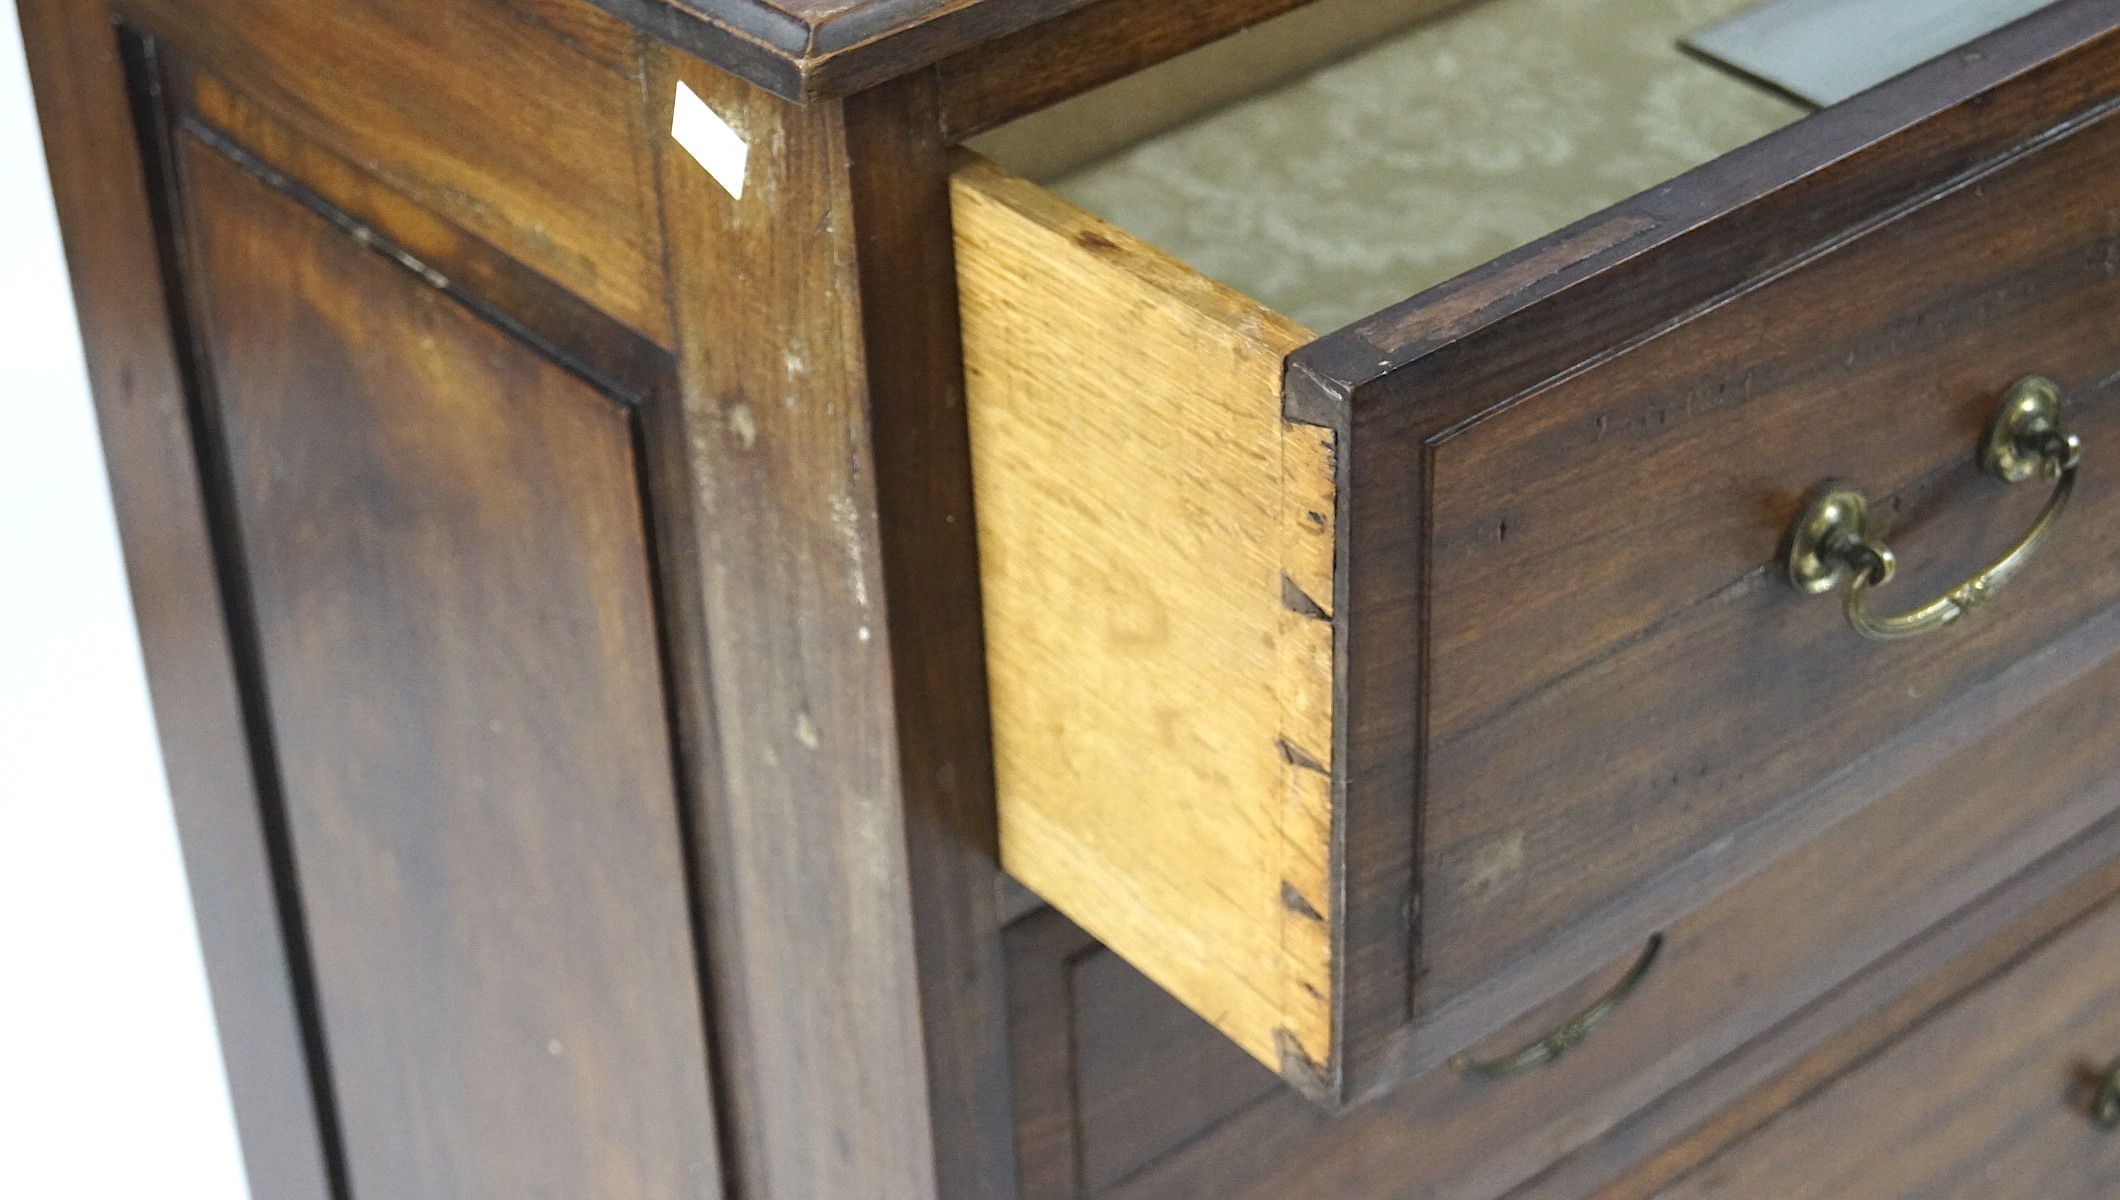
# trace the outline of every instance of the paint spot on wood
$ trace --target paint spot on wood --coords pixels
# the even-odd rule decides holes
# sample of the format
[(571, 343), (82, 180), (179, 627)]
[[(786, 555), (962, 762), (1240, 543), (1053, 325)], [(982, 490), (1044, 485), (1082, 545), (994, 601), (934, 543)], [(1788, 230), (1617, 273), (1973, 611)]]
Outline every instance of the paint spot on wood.
[(863, 609), (869, 608), (859, 510), (851, 498), (842, 493), (835, 493), (830, 498), (832, 524), (845, 546), (848, 559), (848, 588), (856, 604)]
[(1522, 874), (1526, 860), (1525, 835), (1519, 830), (1508, 833), (1483, 847), (1472, 860), (1467, 876), (1467, 886), (1475, 894), (1483, 898), (1512, 885)]

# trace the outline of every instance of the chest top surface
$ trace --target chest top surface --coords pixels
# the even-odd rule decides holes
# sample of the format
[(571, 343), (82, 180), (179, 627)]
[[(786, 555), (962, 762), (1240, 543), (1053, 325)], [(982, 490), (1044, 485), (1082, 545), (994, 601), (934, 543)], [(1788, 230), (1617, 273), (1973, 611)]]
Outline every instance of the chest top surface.
[[(645, 32), (790, 99), (807, 101), (849, 94), (1018, 33), (1034, 25), (1087, 8), (1113, 9), (1117, 23), (1198, 20), (1197, 0), (591, 0)], [(1255, 20), (1301, 6), (1310, 0), (1241, 0), (1245, 18)]]

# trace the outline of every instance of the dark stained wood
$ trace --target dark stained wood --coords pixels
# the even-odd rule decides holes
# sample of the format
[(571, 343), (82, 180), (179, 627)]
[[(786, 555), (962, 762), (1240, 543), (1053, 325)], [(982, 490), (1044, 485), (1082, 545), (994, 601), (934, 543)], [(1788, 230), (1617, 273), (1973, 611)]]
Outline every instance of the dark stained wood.
[(1072, 983), (1072, 965), (1083, 956), (1107, 952), (1062, 914), (1049, 908), (1025, 916), (1005, 931), (1015, 1134), (1018, 1168), (1017, 1200), (1072, 1200), (1081, 1195), (1081, 1131)]
[(1022, 1200), (1059, 1200), (1098, 1194), (1173, 1151), (1188, 1139), (1281, 1087), (1280, 1080), (1215, 1029), (1057, 913), (1046, 909), (1009, 928), (1007, 935), (1016, 1090), (1017, 1136)]
[(577, 50), (613, 69), (637, 77), (641, 74), (642, 64), (637, 30), (584, 0), (493, 0), (497, 5), (519, 19), (557, 35)]
[(245, 164), (246, 168), (340, 225), (350, 236), (378, 247), (490, 321), (610, 389), (632, 397), (646, 397), (665, 388), (675, 367), (670, 352), (475, 236), (446, 221), (288, 127), (247, 96), (214, 77), (194, 71), (179, 57), (158, 44), (153, 52), (161, 69), (165, 101), (193, 133)]
[(1173, 4), (1165, 0), (1098, 0), (1065, 15), (956, 54), (938, 64), (945, 132), (950, 141), (959, 141), (1298, 8), (1310, 0), (1223, 0), (1210, 4)]
[[(2120, 491), (2093, 481), (2071, 528), (1995, 607), (1945, 635), (1888, 647), (1865, 643), (1848, 630), (1837, 602), (1806, 603), (1768, 571), (1757, 571), (1640, 640), (1541, 689), (1479, 729), (1431, 746), (1423, 858), (1425, 1008), (1443, 1006), (1528, 954), (1552, 952), (1569, 925), (1706, 848), (1726, 863), (1756, 854), (1753, 839), (1800, 804), (1810, 785), (1847, 766), (1934, 707), (2120, 597), (2120, 579), (2095, 532), (2120, 519)], [(1912, 563), (1876, 601), (1926, 600), (2001, 556), (2033, 521), (2045, 498), (2035, 485), (2018, 494), (1983, 481), (1967, 458), (1981, 426), (1968, 421), (1936, 488), (1905, 499), (1905, 512), (1921, 514), (1889, 536)], [(2109, 455), (2120, 456), (2120, 412), (2103, 390), (2079, 395), (2073, 421)], [(2077, 335), (2099, 345), (2120, 338), (2116, 290), (2107, 300), (2085, 300)], [(2025, 350), (2058, 352), (2055, 344), (2024, 338)], [(1922, 418), (1910, 413), (1879, 428), (1907, 428)], [(1772, 537), (1757, 545), (1762, 559), (1774, 551)]]
[[(671, 339), (654, 190), (654, 143), (638, 68), (616, 69), (545, 24), (526, 21), (494, 0), (450, 0), (445, 20), (424, 0), (372, 0), (356, 5), (320, 5), (298, 0), (119, 0), (118, 9), (158, 36), (158, 41), (246, 93), (255, 104), (433, 213), (482, 239), (660, 343)], [(210, 121), (223, 118), (212, 92), (197, 97)], [(578, 0), (539, 0), (554, 8)]]
[(845, 114), (851, 215), (861, 290), (877, 511), (914, 934), (939, 1193), (945, 1197), (1006, 1197), (1014, 1175), (1010, 1117), (1002, 896), (968, 427), (966, 421), (947, 151), (941, 137), (933, 76), (920, 75), (849, 98)]
[(1954, 997), (1985, 980), (2049, 935), (2120, 891), (2120, 819), (2110, 818), (1961, 913), (1954, 914), (1841, 988), (1665, 1097), (1601, 1141), (1566, 1158), (1509, 1196), (1511, 1200), (1649, 1200), (1669, 1183), (1826, 1081), (1863, 1060)]
[[(1980, 919), (1990, 931), (2108, 862), (2120, 841), (2110, 816), (2120, 807), (2120, 746), (2104, 735), (2120, 711), (2120, 612), (2113, 611), (1956, 707), (1955, 713), (1877, 764), (1886, 793), (1810, 843), (1670, 927), (1661, 961), (1617, 1015), (1569, 1057), (1528, 1077), (1497, 1083), (1466, 1080), (1441, 1067), (1370, 1103), (1335, 1116), (1280, 1090), (1106, 1193), (1126, 1199), (1316, 1195), (1358, 1200), (1415, 1197), (1495, 1197), (1538, 1176), (1559, 1155), (1592, 1142), (1932, 927), (1997, 888), (2015, 896), (2007, 913)], [(1585, 1003), (1632, 956), (1630, 952), (1496, 1036), (1483, 1050), (1509, 1049)], [(2007, 881), (2088, 831), (2095, 845), (2021, 888)], [(1944, 964), (1931, 958), (1919, 972), (1901, 972), (1875, 1008)], [(1804, 1052), (1784, 1044), (1781, 1065)]]
[(2120, 1052), (2120, 904), (2109, 904), (2025, 958), (1987, 986), (1961, 999), (1872, 1060), (1785, 1111), (1764, 1129), (1661, 1193), (1675, 1200), (1711, 1197), (1811, 1200), (1855, 1196), (1885, 1200), (2063, 1200), (2110, 1196), (2120, 1173), (2120, 1141), (2090, 1119), (2092, 1098)]
[(250, 1189), (254, 1196), (323, 1200), (337, 1198), (330, 1138), (312, 1081), (297, 979), (304, 951), (273, 864), (275, 830), (265, 818), (249, 744), (251, 733), (189, 427), (189, 401), (166, 302), (157, 239), (115, 31), (100, 6), (67, 0), (22, 0), (17, 4), (36, 93), (151, 692)]
[[(1290, 416), (1337, 427), (1342, 447), (1340, 740), (1344, 896), (1339, 1030), (1349, 1097), (1369, 1096), (1499, 1027), (1795, 842), (1808, 787), (2109, 601), (2113, 585), (2086, 539), (2017, 594), (1932, 646), (1866, 647), (1840, 626), (1837, 606), (1777, 589), (1766, 569), (1798, 494), (1829, 474), (1849, 474), (1914, 515), (1892, 534), (1917, 566), (1892, 586), (1903, 598), (1963, 575), (2010, 543), (2039, 501), (1976, 486), (1965, 468), (1986, 407), (2023, 371), (2056, 370), (2085, 404), (2115, 366), (2093, 348), (2114, 341), (2108, 262), (2116, 229), (2095, 178), (2120, 138), (2102, 111), (2120, 91), (2120, 14), (2102, 0), (2066, 0), (2029, 20), (1292, 355), (1286, 396)], [(2029, 331), (2059, 321), (2077, 331), (2047, 342)]]
[(719, 743), (701, 828), (736, 1172), (748, 1196), (1003, 1196), (1014, 1184), (983, 679), (942, 151), (926, 77), (847, 102), (798, 108), (674, 53), (657, 60), (652, 94), (664, 96), (681, 77), (753, 145), (745, 198), (737, 202), (688, 157), (666, 155), (663, 174), (681, 342), (685, 438), (696, 491), (696, 558)]
[(350, 1178), (357, 1196), (719, 1196), (720, 1174), (631, 412), (220, 155), (189, 136), (180, 151), (201, 332), (255, 621), (271, 744), (287, 815)]
[(1113, 954), (1104, 952), (1076, 958), (1070, 971), (1078, 1092), (1082, 1098), (1080, 1147), (1084, 1191), (1096, 1195), (1166, 1155), (1199, 1131), (1283, 1086), (1278, 1077)]
[[(715, 1195), (724, 1172), (744, 1197), (1389, 1196), (1666, 1185), (1887, 1039), (1995, 963), (2061, 920), (2119, 848), (2112, 744), (2120, 566), (2076, 531), (2120, 523), (2112, 376), (2115, 128), (2087, 116), (2120, 92), (2112, 3), (2080, 0), (1309, 348), (1291, 364), (1287, 413), (1342, 432), (1339, 712), (1340, 1052), (1352, 1113), (1311, 1107), (1100, 947), (999, 880), (944, 150), (951, 139), (1235, 31), (1298, 0), (596, 0), (487, 0), (318, 6), (278, 0), (113, 0), (154, 32), (190, 167), (195, 332), (161, 300), (149, 202), (101, 9), (23, 1), (253, 1182), (260, 1196)], [(1779, 593), (1762, 570), (1797, 490), (1832, 472), (1888, 495), (1907, 572), (1880, 598), (1919, 594), (2004, 545), (2039, 501), (1979, 484), (1962, 460), (1995, 392), (2030, 368), (2062, 376), (2093, 461), (2061, 537), (2001, 605), (1932, 644), (1876, 650), (1853, 642), (1833, 604)], [(1525, 1036), (1602, 987), (1652, 928), (1671, 933), (1665, 964), (1617, 1021), (1552, 1073), (1483, 1090), (1432, 1068), (1457, 1047)], [(753, 185), (739, 204), (665, 140), (680, 77), (747, 136)], [(172, 322), (209, 350), (190, 415)], [(802, 108), (636, 35), (637, 27), (795, 98)], [(1520, 860), (1486, 854), (1528, 830)]]
[[(928, 68), (949, 55), (967, 51), (1087, 4), (1092, 0), (592, 0), (649, 35), (791, 101), (804, 102), (843, 97)], [(1164, 0), (1167, 8), (1181, 7), (1180, 0)]]

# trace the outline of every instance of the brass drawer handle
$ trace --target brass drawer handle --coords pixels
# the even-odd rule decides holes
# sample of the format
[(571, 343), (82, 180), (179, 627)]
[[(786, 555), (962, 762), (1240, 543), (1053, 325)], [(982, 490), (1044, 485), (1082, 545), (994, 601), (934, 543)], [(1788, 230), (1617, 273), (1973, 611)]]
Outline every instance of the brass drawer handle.
[(2093, 1100), (2091, 1113), (2094, 1123), (2101, 1129), (2109, 1131), (2120, 1130), (2120, 1063), (2116, 1063), (2107, 1075)]
[(1876, 640), (1898, 640), (1937, 630), (1985, 603), (2017, 574), (2051, 532), (2071, 497), (2081, 457), (2080, 441), (2063, 424), (2059, 388), (2051, 381), (2035, 374), (2014, 385), (1991, 420), (1983, 440), (1980, 464), (1989, 475), (2006, 483), (2019, 483), (2038, 475), (2055, 483), (2051, 498), (2025, 536), (1998, 563), (1921, 607), (1897, 616), (1875, 616), (1865, 604), (1869, 590), (1892, 579), (1896, 566), (1892, 551), (1867, 533), (1867, 500), (1859, 490), (1844, 481), (1828, 481), (1813, 490), (1786, 536), (1783, 564), (1790, 584), (1809, 595), (1826, 593), (1852, 574), (1845, 601), (1846, 618), (1859, 635)]
[(1604, 995), (1580, 1013), (1552, 1029), (1514, 1053), (1491, 1060), (1475, 1060), (1461, 1053), (1450, 1060), (1451, 1067), (1462, 1075), (1483, 1080), (1507, 1079), (1553, 1063), (1581, 1044), (1619, 1008), (1655, 964), (1664, 941), (1664, 935), (1659, 933), (1652, 936), (1634, 964)]

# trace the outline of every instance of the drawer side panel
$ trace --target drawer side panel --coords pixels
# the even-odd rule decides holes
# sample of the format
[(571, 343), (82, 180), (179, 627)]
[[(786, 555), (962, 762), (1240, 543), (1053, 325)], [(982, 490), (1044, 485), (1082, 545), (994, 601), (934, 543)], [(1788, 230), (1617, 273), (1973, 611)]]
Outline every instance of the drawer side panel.
[(953, 190), (1004, 867), (1260, 1058), (1309, 1090), (1324, 1091), (1330, 1074), (1334, 448), (1332, 431), (1282, 421), (1282, 363), (1307, 332), (994, 166), (966, 158)]

